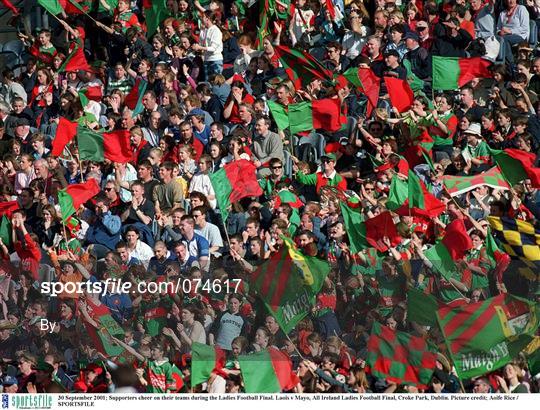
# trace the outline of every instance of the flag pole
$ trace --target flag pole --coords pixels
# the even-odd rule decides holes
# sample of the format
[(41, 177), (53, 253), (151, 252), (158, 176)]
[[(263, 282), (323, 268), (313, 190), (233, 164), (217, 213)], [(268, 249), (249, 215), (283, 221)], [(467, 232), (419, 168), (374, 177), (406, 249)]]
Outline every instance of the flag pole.
[(293, 342), (290, 338), (288, 334), (284, 332), (285, 335), (287, 339), (293, 346), (296, 351), (299, 355), (302, 360), (306, 360), (304, 356), (301, 353), (298, 348)]
[[(82, 6), (81, 6), (73, 0), (68, 0), (69, 2), (85, 15), (91, 20), (95, 23), (97, 24), (97, 21), (82, 9)], [(76, 4), (78, 5), (75, 5)]]

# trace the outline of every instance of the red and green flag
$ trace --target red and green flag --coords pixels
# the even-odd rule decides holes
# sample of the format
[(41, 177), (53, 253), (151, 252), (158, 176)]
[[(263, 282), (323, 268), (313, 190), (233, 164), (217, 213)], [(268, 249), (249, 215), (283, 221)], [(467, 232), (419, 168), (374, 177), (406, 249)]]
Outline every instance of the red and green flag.
[(94, 71), (89, 65), (84, 54), (84, 51), (82, 47), (76, 46), (72, 53), (67, 56), (65, 60), (59, 68), (59, 72), (73, 72), (81, 70), (86, 71)]
[(540, 168), (535, 166), (536, 155), (517, 149), (510, 148), (512, 149), (498, 150), (491, 150), (491, 155), (499, 167), (504, 177), (512, 186), (526, 179), (530, 179), (533, 187), (536, 188), (540, 188)]
[(86, 182), (78, 184), (71, 184), (66, 188), (58, 191), (58, 202), (61, 210), (62, 218), (64, 223), (77, 211), (80, 206), (97, 195), (100, 191), (100, 188), (97, 182), (94, 178), (90, 178)]
[(126, 97), (124, 103), (132, 112), (133, 117), (143, 112), (144, 108), (142, 104), (142, 100), (143, 96), (146, 91), (148, 83), (143, 78), (137, 78), (136, 82)]
[(330, 270), (330, 266), (327, 261), (304, 255), (296, 249), (293, 243), (288, 238), (284, 238), (284, 246), (254, 272), (250, 280), (250, 290), (260, 297), (283, 331), (287, 334), (293, 330), (297, 323), (309, 314), (315, 303), (316, 296), (322, 287), (324, 281)]
[(74, 139), (77, 134), (78, 123), (70, 121), (63, 117), (60, 117), (57, 127), (55, 136), (52, 142), (52, 149), (51, 154), (54, 156), (58, 156), (62, 155), (63, 150), (68, 143)]
[(102, 87), (98, 85), (92, 86), (79, 90), (78, 94), (81, 104), (83, 108), (87, 106), (90, 100), (96, 101), (100, 103), (103, 97)]
[(210, 179), (216, 195), (216, 199), (224, 221), (227, 219), (230, 205), (246, 197), (256, 197), (261, 196), (263, 192), (257, 180), (256, 173), (256, 167), (251, 161), (243, 160), (232, 161), (218, 171), (210, 175)]
[(455, 90), (460, 88), (475, 78), (488, 78), (493, 76), (489, 68), (492, 63), (491, 61), (478, 57), (469, 58), (449, 57), (433, 56), (432, 59), (433, 72), (432, 76), (433, 80), (433, 90)]
[(311, 55), (297, 49), (286, 46), (275, 46), (275, 52), (284, 68), (287, 75), (293, 83), (296, 89), (299, 89), (308, 85), (314, 80), (318, 79), (324, 82), (333, 82), (333, 77), (332, 72), (324, 67)]
[(384, 79), (392, 106), (396, 108), (400, 114), (410, 109), (414, 100), (414, 94), (407, 80), (403, 80), (398, 78), (390, 77), (384, 77)]
[(51, 14), (56, 16), (60, 14), (64, 11), (64, 9), (59, 0), (37, 0), (37, 3)]
[(86, 14), (89, 9), (88, 5), (83, 5), (84, 1), (74, 0), (59, 0), (60, 3), (64, 9), (67, 15), (75, 15)]
[(427, 218), (432, 218), (438, 216), (446, 209), (445, 205), (426, 189), (424, 184), (419, 179), (414, 172), (409, 170), (407, 181), (394, 175), (392, 179), (388, 200), (386, 204), (387, 208), (402, 216), (417, 216)]
[(273, 347), (254, 353), (247, 355), (240, 355), (238, 359), (246, 393), (278, 393), (292, 390), (299, 382), (299, 379), (293, 371), (292, 363), (289, 357), (284, 353)]
[(412, 288), (407, 291), (407, 318), (411, 321), (415, 322), (420, 325), (434, 327), (438, 325), (437, 321), (436, 312), (437, 310), (446, 305), (431, 294), (427, 294), (418, 289)]
[(349, 206), (343, 202), (340, 202), (341, 211), (343, 218), (345, 227), (349, 240), (349, 247), (352, 253), (355, 254), (367, 248), (374, 248), (381, 252), (386, 252), (389, 248), (381, 241), (385, 237), (389, 237), (392, 246), (396, 246), (401, 240), (390, 212), (386, 211), (372, 218), (366, 219), (363, 216), (358, 210)]
[(466, 228), (462, 219), (456, 219), (447, 225), (445, 234), (442, 240), (434, 246), (425, 251), (425, 255), (429, 261), (433, 264), (433, 269), (447, 279), (451, 278), (453, 274), (457, 272), (456, 262), (463, 259), (467, 251), (473, 247), (472, 240), (468, 234)]
[(366, 95), (368, 103), (366, 115), (371, 115), (372, 110), (377, 107), (380, 87), (380, 80), (370, 68), (360, 68), (355, 67), (347, 69), (343, 74), (343, 76), (360, 91)]
[(539, 306), (533, 302), (510, 294), (502, 294), (486, 300), (457, 307), (444, 307), (437, 310), (437, 319), (448, 349), (452, 357), (459, 379), (465, 379), (480, 376), (498, 369), (517, 358), (518, 354), (531, 342), (539, 326)]
[(279, 129), (290, 129), (291, 134), (296, 134), (306, 131), (311, 131), (317, 129), (334, 132), (339, 131), (346, 122), (346, 117), (341, 114), (341, 104), (339, 99), (332, 99), (328, 98), (308, 102), (308, 101), (292, 104), (286, 107), (274, 102), (268, 101), (268, 104), (273, 117)]
[(475, 189), (480, 186), (488, 186), (492, 188), (506, 190), (511, 188), (503, 176), (498, 166), (496, 166), (483, 173), (471, 176), (453, 176), (447, 175), (443, 176), (443, 182), (447, 192), (453, 197), (458, 196)]
[(226, 359), (225, 351), (217, 346), (211, 346), (193, 341), (191, 348), (191, 385), (194, 386), (206, 382), (210, 377), (213, 371), (218, 371), (224, 367)]
[(80, 160), (87, 160), (101, 162), (107, 159), (113, 162), (126, 163), (130, 161), (132, 157), (131, 143), (129, 131), (125, 130), (120, 130), (107, 133), (103, 133), (95, 131), (81, 125), (77, 130), (77, 140)]
[(97, 328), (85, 321), (84, 323), (87, 331), (96, 349), (107, 357), (118, 356), (124, 352), (124, 348), (116, 344), (111, 338), (111, 336), (121, 339), (124, 337), (124, 332), (121, 326), (113, 318), (109, 309), (106, 305), (93, 303), (91, 299), (87, 299), (87, 307), (90, 317), (96, 322), (99, 327)]
[(436, 365), (437, 356), (435, 348), (429, 345), (425, 339), (403, 332), (394, 330), (377, 322), (373, 322), (372, 331), (368, 341), (366, 362), (369, 366), (373, 376), (400, 384), (412, 384), (422, 388), (428, 385)]

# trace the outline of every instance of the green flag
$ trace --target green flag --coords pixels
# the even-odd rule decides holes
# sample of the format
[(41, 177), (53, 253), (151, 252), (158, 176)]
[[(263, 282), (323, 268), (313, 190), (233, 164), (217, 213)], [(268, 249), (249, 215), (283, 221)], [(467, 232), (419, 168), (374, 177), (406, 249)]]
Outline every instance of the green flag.
[(349, 240), (349, 246), (351, 253), (355, 254), (369, 246), (366, 240), (366, 227), (364, 223), (364, 217), (359, 211), (349, 207), (344, 201), (340, 201), (341, 213), (342, 214), (345, 227)]
[(38, 4), (44, 8), (51, 14), (56, 16), (62, 13), (64, 10), (59, 1), (57, 0), (37, 0)]
[(251, 278), (251, 288), (262, 300), (269, 311), (273, 315), (283, 331), (287, 334), (294, 328), (299, 321), (309, 314), (315, 302), (316, 295), (322, 287), (324, 281), (330, 270), (329, 262), (313, 257), (305, 256), (295, 248), (293, 243), (284, 237), (285, 245), (254, 273)]
[(12, 242), (11, 233), (12, 235), (12, 230), (11, 223), (9, 219), (6, 215), (3, 215), (0, 224), (0, 239), (1, 237), (3, 244), (7, 246), (6, 247), (10, 248)]
[(166, 4), (166, 0), (153, 0), (150, 8), (145, 8), (144, 12), (146, 20), (147, 30), (147, 36), (149, 37), (153, 35), (156, 31), (159, 26), (170, 14)]
[(498, 369), (515, 359), (519, 353), (530, 343), (539, 326), (539, 306), (531, 301), (508, 294), (502, 294), (495, 297), (482, 301), (453, 308), (449, 306), (443, 307), (437, 310), (437, 319), (445, 340), (448, 350), (452, 357), (458, 376), (463, 379), (479, 376)]
[(412, 288), (407, 291), (407, 318), (412, 321), (424, 326), (437, 326), (436, 310), (445, 305), (438, 301), (433, 295), (425, 293), (417, 289)]

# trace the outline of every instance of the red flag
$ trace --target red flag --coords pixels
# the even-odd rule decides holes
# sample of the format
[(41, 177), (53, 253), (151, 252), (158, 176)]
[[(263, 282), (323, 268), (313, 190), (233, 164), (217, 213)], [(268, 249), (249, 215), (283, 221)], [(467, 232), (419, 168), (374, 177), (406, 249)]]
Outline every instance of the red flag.
[(6, 215), (8, 218), (12, 218), (11, 217), (12, 212), (18, 209), (19, 209), (19, 205), (17, 201), (11, 201), (7, 202), (0, 202), (0, 216)]
[(473, 246), (472, 240), (468, 234), (464, 223), (462, 219), (455, 219), (445, 228), (445, 235), (441, 241), (447, 249), (452, 257), (453, 260), (456, 261), (464, 258), (466, 252), (472, 248)]
[(313, 129), (322, 129), (332, 131), (336, 131), (340, 130), (342, 126), (341, 109), (341, 101), (336, 98), (325, 98), (327, 99), (315, 100), (312, 101), (312, 111)]
[(82, 70), (91, 72), (93, 70), (89, 65), (87, 61), (82, 48), (80, 47), (76, 47), (71, 54), (67, 56), (61, 67), (59, 69), (60, 72), (70, 72)]
[(396, 107), (399, 113), (409, 110), (411, 106), (414, 99), (414, 94), (407, 81), (396, 78), (390, 77), (384, 77), (384, 79), (388, 92), (392, 106)]
[(55, 137), (52, 142), (52, 149), (51, 154), (54, 156), (60, 156), (68, 143), (76, 137), (78, 124), (76, 122), (72, 122), (68, 120), (63, 117), (60, 117), (56, 132)]
[(129, 162), (132, 158), (132, 151), (131, 147), (130, 134), (128, 130), (120, 130), (103, 134), (104, 152), (104, 157), (114, 162), (125, 163)]
[(368, 100), (368, 105), (366, 114), (370, 116), (373, 109), (377, 107), (379, 95), (380, 87), (380, 80), (370, 68), (358, 68), (358, 76), (362, 84), (362, 89)]
[(65, 190), (67, 194), (71, 197), (74, 209), (76, 210), (83, 204), (97, 195), (101, 190), (97, 182), (94, 178), (89, 178), (86, 182), (78, 184), (72, 184), (68, 186)]
[(366, 239), (369, 244), (381, 252), (386, 252), (389, 248), (381, 242), (385, 236), (389, 238), (392, 246), (396, 246), (400, 241), (401, 239), (398, 233), (392, 217), (390, 211), (385, 211), (376, 216), (365, 221)]

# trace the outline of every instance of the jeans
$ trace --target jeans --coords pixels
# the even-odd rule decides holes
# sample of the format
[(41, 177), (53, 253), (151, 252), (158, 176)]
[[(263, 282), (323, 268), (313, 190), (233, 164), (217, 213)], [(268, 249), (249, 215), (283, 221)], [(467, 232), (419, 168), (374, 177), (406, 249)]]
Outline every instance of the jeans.
[(211, 76), (217, 74), (221, 74), (223, 70), (223, 60), (218, 60), (220, 61), (209, 61), (204, 63), (205, 73), (205, 80), (208, 81)]
[(504, 36), (496, 36), (501, 45), (499, 53), (498, 60), (502, 60), (503, 62), (507, 62), (510, 64), (514, 64), (514, 59), (512, 51), (512, 46), (528, 40), (514, 34), (509, 34)]

